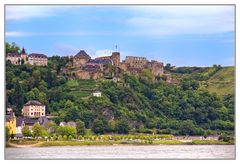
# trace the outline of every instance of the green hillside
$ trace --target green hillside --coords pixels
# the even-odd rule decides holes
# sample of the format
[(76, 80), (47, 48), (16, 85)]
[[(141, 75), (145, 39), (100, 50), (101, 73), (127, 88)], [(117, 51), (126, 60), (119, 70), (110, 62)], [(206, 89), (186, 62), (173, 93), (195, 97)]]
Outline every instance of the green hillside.
[[(67, 62), (65, 57), (50, 57), (48, 66), (13, 65), (9, 62), (6, 63), (6, 105), (13, 108), (17, 116), (21, 116), (21, 110), (24, 104), (30, 100), (38, 100), (46, 106), (47, 114), (56, 114), (59, 116), (53, 120), (57, 123), (61, 121), (74, 121), (81, 120), (84, 124), (85, 128), (90, 129), (96, 133), (151, 133), (181, 135), (197, 135), (227, 133), (233, 134), (234, 128), (234, 95), (220, 96), (224, 94), (233, 92), (234, 81), (233, 72), (233, 68), (223, 68), (219, 66), (209, 67), (204, 68), (198, 67), (187, 67), (177, 68), (168, 71), (173, 75), (174, 80), (174, 84), (169, 84), (160, 77), (153, 81), (148, 78), (148, 74), (139, 76), (126, 74), (122, 74), (121, 83), (116, 83), (110, 80), (100, 79), (96, 81), (92, 80), (68, 80), (65, 76), (60, 74), (59, 71)], [(95, 97), (91, 96), (92, 90), (99, 89), (102, 93), (102, 97)], [(217, 91), (218, 95), (210, 93)]]
[(234, 67), (224, 67), (218, 71), (212, 76), (207, 80), (207, 87), (206, 87), (208, 91), (212, 93), (214, 92), (220, 95), (233, 94), (234, 94), (234, 86), (235, 82), (234, 75), (235, 70)]
[(216, 66), (212, 67), (181, 67), (173, 68), (173, 69), (169, 71), (173, 76), (175, 80), (175, 85), (180, 85), (183, 80), (188, 81), (194, 80), (200, 83), (201, 89), (205, 89), (209, 91), (211, 93), (215, 93), (220, 96), (223, 96), (229, 94), (233, 95), (234, 94), (235, 74), (234, 76), (235, 68), (233, 67), (227, 67)]

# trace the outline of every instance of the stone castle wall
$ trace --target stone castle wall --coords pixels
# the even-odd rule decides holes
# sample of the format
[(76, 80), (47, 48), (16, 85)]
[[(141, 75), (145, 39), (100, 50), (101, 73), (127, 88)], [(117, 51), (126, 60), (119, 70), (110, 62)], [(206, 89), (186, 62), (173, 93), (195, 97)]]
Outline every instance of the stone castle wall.
[[(76, 78), (85, 79), (96, 79), (104, 77), (110, 70), (108, 70), (108, 64), (112, 63), (114, 70), (119, 69), (121, 73), (122, 72), (136, 74), (140, 75), (143, 69), (150, 69), (153, 75), (155, 76), (159, 76), (163, 74), (164, 73), (163, 68), (163, 63), (157, 61), (151, 60), (153, 61), (148, 61), (145, 57), (127, 56), (125, 60), (122, 62), (120, 62), (120, 53), (118, 52), (113, 52), (111, 56), (105, 56), (96, 58), (92, 60), (80, 57), (74, 57), (73, 60), (73, 65), (75, 68), (75, 74)], [(111, 76), (116, 76), (116, 72), (111, 72)], [(94, 69), (94, 68), (98, 66), (98, 69)], [(109, 61), (104, 61), (104, 60), (108, 60)]]
[(73, 66), (76, 67), (80, 67), (88, 62), (89, 60), (85, 58), (74, 57), (73, 60)]
[(113, 52), (111, 56), (106, 56), (94, 58), (97, 59), (105, 59), (112, 60), (114, 66), (118, 66), (116, 67), (120, 66), (120, 53), (118, 52)]
[(127, 56), (124, 62), (125, 63), (127, 63), (128, 64), (130, 68), (141, 68), (141, 69), (145, 67), (146, 66), (148, 61), (147, 60), (145, 57), (139, 57), (131, 56)]
[(152, 61), (148, 63), (148, 68), (151, 69), (153, 75), (155, 76), (159, 76), (163, 74), (164, 72), (163, 67), (163, 63), (156, 61)]

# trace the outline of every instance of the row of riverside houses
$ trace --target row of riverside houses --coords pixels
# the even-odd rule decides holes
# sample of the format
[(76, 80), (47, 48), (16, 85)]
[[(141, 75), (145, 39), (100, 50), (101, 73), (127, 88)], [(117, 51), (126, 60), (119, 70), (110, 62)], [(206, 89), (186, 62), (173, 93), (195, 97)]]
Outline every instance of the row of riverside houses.
[[(48, 123), (52, 122), (47, 118), (45, 110), (45, 105), (44, 105), (38, 101), (34, 100), (31, 100), (24, 104), (22, 111), (22, 117), (16, 117), (14, 112), (12, 108), (7, 108), (6, 119), (5, 125), (9, 130), (9, 132), (11, 136), (11, 138), (23, 138), (22, 130), (25, 125), (29, 126), (29, 130), (32, 132), (33, 125), (38, 122), (43, 128), (46, 128)], [(69, 126), (76, 127), (76, 123), (74, 121), (70, 121), (68, 122), (60, 122), (59, 126)], [(92, 94), (94, 95), (92, 96), (101, 97), (101, 92), (97, 92), (97, 95)]]
[(7, 56), (7, 61), (9, 60), (12, 64), (17, 65), (26, 64), (42, 66), (46, 66), (48, 63), (48, 59), (46, 55), (37, 53), (32, 53), (28, 55), (23, 47), (20, 53), (8, 53)]
[(46, 123), (50, 122), (47, 118), (45, 114), (45, 105), (44, 105), (38, 101), (34, 100), (30, 100), (32, 101), (28, 101), (23, 107), (22, 111), (23, 117), (16, 117), (14, 112), (12, 108), (7, 108), (6, 118), (6, 122), (5, 124), (8, 128), (11, 135), (11, 137), (21, 138), (23, 137), (22, 132), (22, 128), (26, 125), (28, 125), (30, 130), (32, 131), (32, 128), (34, 124), (38, 122), (42, 127), (45, 127)]

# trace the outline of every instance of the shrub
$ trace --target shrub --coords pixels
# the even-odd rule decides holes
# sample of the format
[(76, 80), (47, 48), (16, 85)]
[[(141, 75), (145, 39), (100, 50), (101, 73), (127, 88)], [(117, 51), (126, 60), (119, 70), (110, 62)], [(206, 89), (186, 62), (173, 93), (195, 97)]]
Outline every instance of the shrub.
[(59, 141), (62, 141), (63, 139), (62, 135), (59, 135), (58, 138)]
[(64, 142), (65, 141), (67, 140), (67, 136), (65, 134), (63, 137)]
[(57, 135), (55, 134), (53, 134), (53, 140), (55, 141), (57, 139)]

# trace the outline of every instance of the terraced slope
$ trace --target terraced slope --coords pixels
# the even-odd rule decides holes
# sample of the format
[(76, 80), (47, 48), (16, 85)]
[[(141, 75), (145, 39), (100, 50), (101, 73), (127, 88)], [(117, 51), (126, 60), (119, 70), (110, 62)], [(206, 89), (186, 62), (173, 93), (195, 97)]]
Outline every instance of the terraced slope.
[(70, 80), (65, 84), (64, 89), (65, 92), (66, 90), (67, 94), (72, 95), (77, 98), (82, 98), (87, 97), (91, 95), (92, 91), (96, 89), (96, 85), (97, 83), (93, 80)]

